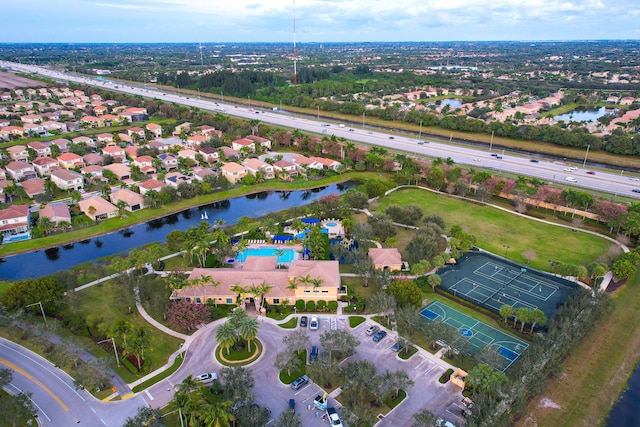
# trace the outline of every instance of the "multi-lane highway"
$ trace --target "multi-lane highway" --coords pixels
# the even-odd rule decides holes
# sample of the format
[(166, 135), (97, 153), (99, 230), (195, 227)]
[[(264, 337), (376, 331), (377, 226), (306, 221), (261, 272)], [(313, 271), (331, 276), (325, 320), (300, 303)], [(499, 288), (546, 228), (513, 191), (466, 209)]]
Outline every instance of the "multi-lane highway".
[[(59, 80), (76, 82), (163, 100), (248, 119), (258, 119), (263, 122), (320, 134), (334, 135), (357, 142), (384, 147), (388, 149), (399, 150), (415, 156), (450, 157), (457, 163), (534, 177), (553, 183), (596, 190), (629, 197), (640, 197), (640, 193), (633, 193), (634, 189), (640, 189), (640, 178), (622, 172), (592, 171), (587, 163), (586, 167), (570, 171), (565, 170), (569, 165), (562, 162), (549, 161), (541, 159), (534, 163), (529, 157), (493, 150), (492, 154), (488, 149), (451, 145), (422, 138), (425, 144), (419, 144), (415, 138), (397, 134), (384, 133), (372, 128), (342, 126), (325, 120), (316, 120), (283, 112), (250, 108), (217, 102), (170, 92), (162, 92), (146, 86), (138, 86), (66, 73), (30, 65), (7, 62), (0, 62), (3, 67), (27, 73), (34, 73)], [(497, 153), (498, 157), (490, 156)]]

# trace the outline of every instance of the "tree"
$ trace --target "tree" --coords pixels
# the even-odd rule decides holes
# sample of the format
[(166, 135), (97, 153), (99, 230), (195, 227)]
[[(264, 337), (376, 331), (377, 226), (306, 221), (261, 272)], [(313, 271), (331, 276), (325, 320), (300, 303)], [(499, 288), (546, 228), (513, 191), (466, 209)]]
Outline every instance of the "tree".
[(144, 359), (144, 350), (151, 350), (151, 336), (149, 327), (145, 325), (139, 325), (133, 329), (130, 338), (124, 347), (124, 355), (132, 355), (136, 357), (138, 371), (140, 370)]
[(138, 408), (136, 415), (132, 419), (132, 417), (127, 418), (123, 427), (163, 427), (162, 414), (160, 410), (151, 408), (146, 406), (143, 406)]
[(359, 340), (347, 331), (343, 330), (331, 330), (324, 333), (320, 336), (320, 342), (323, 348), (330, 351), (330, 359), (332, 359), (333, 351), (339, 353), (341, 357), (346, 358), (355, 353), (355, 348), (360, 344)]
[(235, 418), (229, 411), (231, 406), (231, 402), (227, 401), (225, 402), (212, 402), (205, 406), (203, 413), (205, 425), (207, 427), (229, 427), (231, 422), (235, 420)]
[(125, 319), (121, 318), (113, 323), (110, 329), (110, 333), (111, 337), (121, 340), (126, 344), (128, 335), (132, 332), (132, 324)]
[(49, 231), (53, 229), (55, 225), (52, 220), (48, 217), (43, 216), (39, 216), (38, 223), (37, 227), (42, 231), (45, 236), (47, 235)]
[(373, 312), (377, 313), (386, 320), (388, 320), (389, 316), (393, 314), (396, 309), (397, 305), (395, 298), (391, 294), (384, 292), (379, 292), (366, 300), (367, 307)]
[(174, 301), (166, 308), (167, 317), (169, 326), (174, 329), (190, 332), (196, 329), (198, 325), (208, 323), (211, 319), (211, 309), (205, 305), (191, 303), (182, 299)]
[(531, 322), (531, 326), (530, 333), (533, 333), (533, 331), (536, 325), (544, 326), (546, 324), (547, 320), (546, 316), (542, 310), (538, 309), (534, 309), (531, 313), (529, 320)]
[(216, 331), (216, 340), (220, 346), (226, 349), (228, 356), (229, 350), (237, 341), (238, 337), (234, 326), (231, 322), (227, 321), (218, 327)]
[(387, 290), (390, 294), (394, 296), (397, 302), (398, 306), (402, 307), (408, 305), (415, 307), (421, 306), (422, 302), (422, 292), (415, 282), (410, 280), (394, 280)]
[(437, 252), (441, 241), (440, 229), (438, 227), (430, 226), (426, 226), (426, 227), (416, 232), (411, 240), (407, 245), (408, 259), (409, 263), (413, 264), (419, 262), (424, 259), (432, 258)]
[(284, 410), (275, 421), (275, 427), (302, 427), (302, 423), (300, 415), (290, 410)]
[(4, 397), (0, 400), (0, 410), (2, 413), (2, 419), (3, 425), (12, 426), (20, 426), (24, 425), (25, 420), (31, 419), (37, 411), (31, 399), (32, 393), (30, 392), (23, 392), (21, 391), (15, 395)]
[(19, 309), (31, 304), (41, 302), (45, 311), (55, 311), (62, 298), (64, 290), (64, 285), (58, 280), (52, 277), (43, 277), (43, 278), (23, 280), (12, 284), (4, 293), (1, 298), (2, 303), (11, 310)]
[(220, 375), (224, 388), (223, 394), (226, 400), (230, 400), (234, 403), (241, 401), (247, 401), (251, 395), (251, 389), (254, 387), (255, 381), (253, 376), (251, 370), (241, 367), (225, 367), (220, 370)]
[(11, 369), (5, 368), (0, 368), (0, 388), (2, 388), (8, 385), (12, 382), (13, 378), (13, 372)]
[(432, 274), (427, 277), (427, 281), (428, 283), (431, 287), (434, 292), (436, 287), (440, 286), (441, 282), (441, 276), (437, 274)]
[(406, 371), (401, 369), (392, 372), (387, 370), (382, 376), (383, 394), (385, 398), (395, 399), (399, 397), (401, 391), (406, 388), (410, 387), (415, 383), (409, 377)]
[(257, 319), (246, 316), (242, 318), (238, 326), (238, 331), (241, 337), (247, 341), (248, 349), (250, 353), (252, 347), (250, 346), (251, 340), (255, 339), (258, 333), (259, 325)]
[(436, 424), (437, 416), (427, 409), (423, 409), (419, 412), (414, 414), (415, 422), (411, 427), (432, 427)]
[(502, 387), (506, 385), (508, 381), (507, 377), (504, 373), (496, 371), (494, 368), (484, 363), (479, 363), (470, 370), (466, 379), (465, 384), (476, 393), (479, 392), (485, 393), (492, 396), (497, 396)]
[(282, 338), (282, 342), (287, 348), (291, 353), (298, 352), (304, 350), (309, 347), (311, 342), (308, 334), (304, 330), (300, 329), (286, 335)]
[(295, 351), (291, 351), (288, 349), (285, 351), (279, 352), (276, 356), (274, 365), (279, 371), (285, 370), (287, 371), (287, 375), (291, 375), (291, 372), (297, 370), (300, 366), (302, 362), (300, 358)]
[(500, 307), (499, 312), (500, 315), (504, 323), (506, 324), (508, 319), (513, 316), (514, 316), (515, 312), (515, 311), (514, 307), (510, 305), (505, 304)]

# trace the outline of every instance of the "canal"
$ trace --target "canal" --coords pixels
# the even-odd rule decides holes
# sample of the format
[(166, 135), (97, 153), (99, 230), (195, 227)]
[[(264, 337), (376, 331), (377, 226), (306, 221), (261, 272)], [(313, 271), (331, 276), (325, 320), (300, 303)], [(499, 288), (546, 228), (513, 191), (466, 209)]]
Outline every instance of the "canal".
[(127, 252), (132, 248), (156, 242), (164, 243), (167, 234), (174, 230), (185, 230), (200, 223), (205, 212), (209, 222), (213, 225), (215, 221), (221, 219), (228, 225), (234, 224), (243, 216), (255, 218), (264, 216), (270, 213), (305, 205), (326, 195), (334, 193), (341, 193), (359, 184), (354, 181), (306, 190), (265, 192), (244, 196), (189, 209), (112, 233), (57, 247), (20, 254), (0, 259), (0, 278), (7, 280), (16, 280), (44, 276), (88, 262), (123, 252)]

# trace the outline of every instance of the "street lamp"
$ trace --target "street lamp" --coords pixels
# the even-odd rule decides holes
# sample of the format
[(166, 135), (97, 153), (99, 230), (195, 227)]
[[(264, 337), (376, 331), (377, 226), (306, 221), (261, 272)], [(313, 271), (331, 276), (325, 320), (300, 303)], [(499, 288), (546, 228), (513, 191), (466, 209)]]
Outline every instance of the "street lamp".
[(42, 313), (45, 325), (45, 327), (47, 323), (46, 318), (46, 316), (41, 302), (35, 302), (37, 303), (30, 304), (24, 307), (27, 308), (35, 305), (39, 305)]
[(505, 249), (505, 258), (507, 258), (508, 251), (510, 247), (509, 245), (503, 245), (503, 246)]
[(586, 151), (584, 160), (583, 165), (584, 168), (586, 165), (588, 153), (589, 153), (590, 145), (588, 145)]
[(98, 342), (98, 344), (103, 343), (109, 341), (111, 341), (113, 345), (114, 352), (116, 359), (118, 367), (120, 367), (119, 357), (118, 355), (116, 346), (114, 338), (112, 337)]
[(421, 119), (420, 123), (419, 134), (419, 140), (421, 140), (422, 125), (423, 121)]

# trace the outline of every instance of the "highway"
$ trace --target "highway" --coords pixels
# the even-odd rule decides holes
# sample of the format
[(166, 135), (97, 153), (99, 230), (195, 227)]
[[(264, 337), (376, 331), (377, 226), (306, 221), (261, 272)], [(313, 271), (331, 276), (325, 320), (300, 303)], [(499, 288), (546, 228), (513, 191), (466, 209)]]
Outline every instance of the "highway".
[[(163, 92), (147, 87), (142, 87), (55, 71), (41, 67), (2, 61), (0, 65), (13, 70), (28, 73), (33, 73), (59, 80), (76, 82), (122, 92), (154, 98), (247, 119), (257, 119), (263, 122), (319, 134), (334, 135), (358, 142), (406, 152), (409, 156), (450, 157), (459, 164), (539, 178), (550, 183), (595, 190), (628, 197), (640, 198), (640, 193), (633, 193), (633, 189), (640, 189), (640, 179), (636, 176), (625, 175), (623, 171), (619, 173), (608, 172), (604, 170), (592, 171), (588, 166), (571, 171), (564, 170), (570, 165), (563, 162), (555, 162), (537, 158), (538, 162), (531, 162), (529, 157), (506, 153), (501, 150), (490, 151), (486, 148), (480, 148), (451, 145), (422, 138), (425, 144), (419, 144), (417, 139), (399, 134), (384, 133), (377, 130), (358, 127), (341, 126), (337, 123), (297, 116), (285, 112), (257, 109), (200, 99), (169, 92)], [(593, 175), (586, 172), (596, 172)]]
[(78, 423), (89, 426), (122, 426), (127, 417), (135, 415), (137, 408), (146, 405), (140, 394), (125, 400), (114, 402), (103, 402), (94, 398), (85, 390), (77, 390), (73, 383), (73, 379), (42, 357), (10, 341), (0, 338), (0, 367), (13, 370), (13, 381), (5, 388), (12, 394), (16, 394), (21, 391), (33, 393), (32, 400), (37, 409), (38, 420), (41, 426), (70, 426)]

